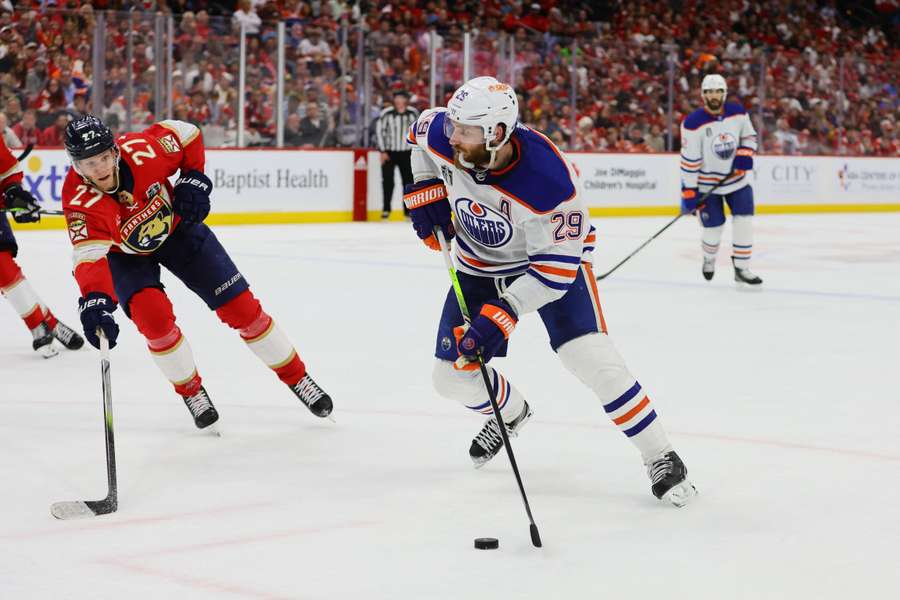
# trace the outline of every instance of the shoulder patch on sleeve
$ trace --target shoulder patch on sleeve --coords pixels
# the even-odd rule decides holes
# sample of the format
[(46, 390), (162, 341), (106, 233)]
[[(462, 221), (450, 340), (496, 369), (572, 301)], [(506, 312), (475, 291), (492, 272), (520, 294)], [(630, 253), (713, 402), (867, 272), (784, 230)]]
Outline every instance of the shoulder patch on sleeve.
[[(200, 131), (198, 127), (190, 123), (177, 120), (163, 120), (158, 123), (158, 125), (168, 130), (170, 130), (182, 147), (187, 145), (200, 137)], [(162, 141), (166, 136), (164, 135), (158, 138), (167, 152), (172, 152)]]

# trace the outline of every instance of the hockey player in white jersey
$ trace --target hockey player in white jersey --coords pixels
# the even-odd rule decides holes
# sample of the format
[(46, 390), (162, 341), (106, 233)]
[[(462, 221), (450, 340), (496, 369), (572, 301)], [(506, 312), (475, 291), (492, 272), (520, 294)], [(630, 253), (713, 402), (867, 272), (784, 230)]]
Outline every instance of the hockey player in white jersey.
[[(739, 103), (725, 102), (728, 84), (720, 74), (705, 75), (701, 85), (701, 96), (705, 107), (693, 112), (684, 119), (681, 126), (681, 155), (682, 211), (693, 213), (699, 208), (701, 223), (703, 227), (702, 242), (703, 259), (702, 274), (707, 281), (714, 277), (716, 255), (720, 244), (725, 221), (723, 201), (728, 204), (732, 215), (733, 238), (732, 253), (735, 280), (741, 284), (759, 286), (763, 281), (750, 270), (753, 240), (752, 221), (754, 210), (753, 191), (749, 181), (749, 173), (753, 168), (753, 155), (757, 148), (757, 135), (747, 112)], [(714, 193), (708, 196), (703, 206), (698, 207), (699, 196), (719, 184)]]
[[(545, 324), (552, 347), (568, 370), (595, 392), (608, 416), (641, 452), (656, 497), (681, 507), (697, 493), (682, 461), (674, 451), (646, 392), (634, 378), (608, 336), (590, 260), (596, 235), (581, 195), (577, 171), (547, 137), (518, 123), (518, 105), (515, 90), (491, 77), (478, 77), (464, 84), (453, 95), (447, 107), (425, 110), (409, 131), (415, 184), (406, 187), (404, 199), (417, 235), (431, 248), (440, 249), (433, 232), (437, 226), (448, 239), (455, 238), (454, 251), (461, 287), (472, 314), (471, 324), (466, 328), (452, 288), (446, 298), (437, 332), (433, 383), (438, 393), (484, 415), (493, 413), (477, 361), (479, 350), (487, 363), (492, 357), (506, 355), (507, 342), (521, 316), (536, 311)], [(487, 365), (496, 399), (509, 434), (517, 435), (533, 413), (521, 393), (499, 371)], [(499, 453), (503, 442), (495, 419), (490, 416), (473, 440), (468, 453), (478, 468)]]

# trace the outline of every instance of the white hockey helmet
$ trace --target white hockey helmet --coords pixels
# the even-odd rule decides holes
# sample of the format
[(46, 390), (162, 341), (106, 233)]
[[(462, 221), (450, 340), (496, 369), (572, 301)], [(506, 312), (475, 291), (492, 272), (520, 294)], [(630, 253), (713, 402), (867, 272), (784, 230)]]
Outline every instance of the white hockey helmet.
[[(444, 123), (445, 133), (449, 140), (456, 126), (471, 132), (467, 135), (466, 143), (484, 143), (489, 151), (495, 152), (508, 141), (517, 125), (519, 112), (517, 96), (512, 86), (501, 82), (490, 76), (472, 78), (455, 91), (447, 105), (448, 113)], [(502, 123), (506, 128), (502, 139), (494, 143), (497, 127)]]
[(722, 90), (727, 96), (727, 84), (725, 78), (718, 74), (708, 74), (703, 79), (701, 85), (701, 96), (704, 91), (711, 90)]

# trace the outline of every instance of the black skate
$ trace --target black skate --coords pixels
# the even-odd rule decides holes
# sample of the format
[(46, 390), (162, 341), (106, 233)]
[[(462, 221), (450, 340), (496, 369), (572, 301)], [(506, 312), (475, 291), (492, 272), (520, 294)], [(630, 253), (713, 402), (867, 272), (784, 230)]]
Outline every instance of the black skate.
[(299, 382), (290, 388), (300, 400), (315, 416), (323, 418), (329, 417), (333, 409), (333, 403), (330, 397), (307, 373)]
[(84, 339), (76, 332), (63, 323), (58, 321), (56, 326), (52, 330), (52, 336), (70, 350), (77, 350), (84, 346)]
[(762, 284), (763, 280), (758, 276), (751, 272), (749, 268), (739, 268), (736, 263), (733, 257), (732, 260), (734, 264), (735, 281), (750, 286), (758, 286)]
[(652, 485), (651, 489), (654, 496), (659, 499), (670, 503), (677, 507), (681, 507), (685, 505), (698, 493), (695, 487), (687, 478), (687, 470), (679, 456), (674, 451), (670, 451), (653, 460), (647, 465), (648, 473), (651, 479)]
[(53, 345), (54, 338), (52, 333), (47, 324), (43, 322), (31, 330), (33, 337), (33, 349), (39, 353), (44, 358), (50, 358), (56, 356), (58, 352)]
[(183, 396), (183, 399), (193, 418), (195, 424), (198, 429), (203, 429), (213, 424), (218, 421), (219, 415), (216, 409), (213, 405), (206, 390), (201, 386), (197, 392), (190, 396)]
[(703, 261), (702, 270), (702, 274), (705, 280), (709, 281), (713, 279), (714, 274), (715, 270), (715, 258), (710, 258), (704, 257)]
[[(476, 468), (480, 468), (498, 454), (503, 446), (503, 439), (496, 421), (496, 417), (492, 415), (487, 420), (482, 428), (472, 441), (469, 451), (470, 456)], [(507, 433), (510, 437), (515, 437), (527, 421), (534, 415), (527, 402), (524, 402), (523, 410), (515, 419), (506, 423)]]

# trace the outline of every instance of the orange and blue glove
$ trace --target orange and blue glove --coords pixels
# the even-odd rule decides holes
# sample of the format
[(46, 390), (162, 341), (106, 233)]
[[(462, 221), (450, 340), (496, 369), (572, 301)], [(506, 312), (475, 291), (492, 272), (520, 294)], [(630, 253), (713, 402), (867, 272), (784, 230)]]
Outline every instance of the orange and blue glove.
[(447, 190), (441, 179), (431, 178), (404, 187), (404, 202), (417, 235), (426, 245), (433, 250), (440, 251), (440, 245), (434, 235), (434, 227), (440, 227), (448, 241), (455, 236), (455, 230), (452, 222), (451, 211)]
[(693, 213), (697, 210), (699, 197), (698, 188), (687, 187), (683, 187), (681, 194), (681, 208), (682, 214)]
[(461, 326), (454, 328), (454, 335), (457, 340), (457, 347), (460, 357), (453, 366), (459, 370), (471, 370), (478, 369), (478, 358), (479, 352), (485, 363), (491, 359), (508, 339), (517, 324), (517, 315), (511, 306), (500, 298), (486, 303), (482, 307), (480, 312), (471, 322), (469, 326)]

